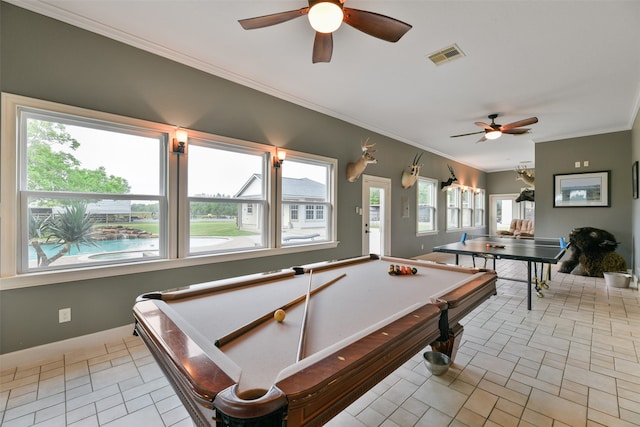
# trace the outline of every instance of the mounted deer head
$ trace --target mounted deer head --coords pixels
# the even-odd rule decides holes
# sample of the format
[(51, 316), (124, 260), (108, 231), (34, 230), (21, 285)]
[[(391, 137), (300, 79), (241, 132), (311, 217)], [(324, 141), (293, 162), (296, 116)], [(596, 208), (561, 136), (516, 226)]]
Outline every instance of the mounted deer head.
[(453, 183), (458, 181), (457, 177), (455, 175), (454, 169), (449, 165), (447, 165), (450, 172), (450, 178), (445, 182), (441, 182), (440, 184), (443, 191)]
[(421, 166), (423, 166), (419, 163), (422, 153), (418, 153), (414, 158), (412, 164), (408, 167), (409, 171), (405, 170), (402, 174), (401, 179), (401, 184), (404, 189), (408, 189), (414, 185), (419, 175)]
[(372, 149), (376, 144), (368, 144), (369, 138), (360, 144), (361, 146), (362, 154), (360, 158), (357, 162), (347, 164), (346, 174), (348, 182), (355, 182), (360, 176), (366, 168), (367, 164), (371, 163), (375, 164), (378, 161), (370, 154), (377, 150)]
[(535, 174), (534, 170), (529, 169), (525, 167), (518, 166), (515, 170), (517, 175), (516, 180), (520, 180), (529, 186), (533, 188), (535, 187)]

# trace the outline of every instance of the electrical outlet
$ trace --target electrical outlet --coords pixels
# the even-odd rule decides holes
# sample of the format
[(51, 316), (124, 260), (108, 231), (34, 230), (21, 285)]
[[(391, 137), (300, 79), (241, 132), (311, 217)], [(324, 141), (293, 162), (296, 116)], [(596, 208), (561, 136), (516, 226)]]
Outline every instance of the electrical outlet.
[(59, 323), (70, 322), (71, 320), (71, 308), (65, 308), (59, 310)]
[(574, 162), (575, 169), (576, 168), (580, 168), (581, 166), (581, 162), (579, 161), (578, 161)]
[(584, 167), (588, 167), (589, 166), (589, 162), (590, 161), (587, 160), (583, 161), (583, 165)]

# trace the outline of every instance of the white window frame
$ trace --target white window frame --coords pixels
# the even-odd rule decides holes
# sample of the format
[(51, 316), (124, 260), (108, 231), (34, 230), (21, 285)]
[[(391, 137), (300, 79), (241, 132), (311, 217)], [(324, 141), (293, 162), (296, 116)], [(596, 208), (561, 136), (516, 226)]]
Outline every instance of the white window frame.
[[(486, 202), (486, 193), (484, 189), (474, 189), (473, 204), (473, 223), (474, 227), (479, 228), (484, 227), (486, 223), (486, 208), (485, 210)], [(482, 202), (480, 206), (479, 206), (477, 198), (481, 194)], [(480, 222), (476, 221), (477, 218), (481, 218)]]
[[(437, 210), (438, 180), (436, 179), (419, 176), (416, 187), (416, 235), (420, 236), (421, 235), (437, 234), (438, 230)], [(433, 226), (432, 230), (420, 231), (420, 212), (421, 208), (420, 199), (420, 185), (421, 183), (432, 186), (433, 196), (433, 205), (425, 205), (431, 211)]]
[[(104, 265), (99, 268), (91, 266), (22, 274), (18, 273), (19, 252), (17, 244), (21, 225), (18, 186), (18, 131), (17, 112), (20, 107), (39, 109), (50, 112), (156, 131), (167, 135), (167, 141), (172, 141), (175, 136), (176, 126), (136, 119), (2, 92), (2, 109), (0, 143), (0, 234), (2, 238), (0, 244), (0, 290), (10, 289), (137, 273), (275, 255), (333, 248), (337, 247), (337, 160), (319, 156), (296, 152), (300, 158), (316, 159), (333, 164), (330, 194), (330, 207), (326, 214), (331, 216), (331, 225), (328, 236), (328, 240), (284, 247), (280, 243), (280, 200), (270, 196), (270, 213), (269, 222), (270, 230), (269, 247), (232, 253), (210, 254), (186, 257), (186, 244), (188, 209), (186, 189), (188, 158), (188, 144), (184, 154), (171, 153), (171, 144), (167, 143), (167, 232), (168, 247), (167, 258), (140, 262)], [(191, 137), (201, 137), (234, 144), (249, 144), (248, 142), (185, 129)], [(277, 176), (273, 162), (275, 147), (268, 145), (262, 145), (268, 152), (268, 170), (272, 176)], [(280, 185), (276, 179), (270, 179), (270, 195), (277, 194), (276, 185)]]
[[(461, 187), (455, 184), (447, 188), (445, 197), (446, 209), (446, 227), (447, 231), (455, 231), (462, 230), (461, 221)], [(452, 207), (449, 206), (449, 195), (452, 191), (456, 191), (455, 201), (456, 205)], [(453, 209), (457, 220), (457, 225), (453, 227), (449, 219), (451, 217), (450, 213)]]
[[(472, 189), (464, 187), (462, 187), (460, 193), (460, 227), (463, 229), (469, 229), (474, 227), (474, 197)], [(469, 199), (467, 205), (465, 205), (465, 198)], [(465, 224), (465, 219), (469, 222)]]
[[(264, 195), (263, 199), (252, 198), (247, 200), (194, 196), (188, 196), (188, 184), (182, 191), (186, 196), (181, 200), (186, 206), (185, 210), (189, 211), (191, 202), (231, 202), (246, 204), (247, 214), (253, 216), (258, 212), (263, 212), (263, 217), (259, 227), (262, 231), (262, 244), (257, 250), (264, 250), (272, 248), (269, 214), (271, 210), (268, 206), (273, 203), (272, 176), (269, 165), (272, 147), (266, 145), (212, 135), (200, 132), (189, 132), (189, 142), (205, 148), (211, 148), (217, 150), (248, 154), (256, 156), (263, 156), (263, 173), (262, 182)], [(186, 226), (179, 243), (181, 257), (187, 258), (208, 255), (223, 255), (231, 251), (218, 251), (214, 250), (202, 252), (196, 251), (190, 252), (190, 220)], [(188, 176), (189, 164), (187, 160), (184, 174)], [(238, 249), (238, 252), (253, 252), (248, 248)], [(187, 178), (181, 181), (186, 182)]]
[[(26, 130), (26, 120), (38, 120), (58, 123), (63, 125), (80, 127), (130, 135), (142, 136), (157, 139), (160, 144), (156, 153), (160, 157), (159, 168), (160, 178), (157, 182), (166, 182), (167, 172), (167, 158), (160, 153), (166, 152), (168, 137), (166, 132), (143, 128), (137, 126), (130, 123), (119, 123), (102, 121), (52, 112), (21, 106), (19, 113), (19, 134), (24, 134), (18, 142), (19, 169), (27, 161)], [(19, 170), (19, 176), (16, 184), (18, 193), (18, 218), (27, 218), (30, 210), (28, 203), (30, 198), (41, 198), (83, 200), (92, 199), (122, 201), (152, 200), (158, 202), (159, 212), (159, 231), (160, 241), (157, 258), (167, 259), (169, 255), (168, 248), (168, 217), (167, 188), (163, 185), (156, 194), (145, 194), (131, 193), (121, 194), (54, 191), (33, 190), (27, 189), (27, 170)], [(16, 249), (19, 254), (17, 270), (18, 274), (31, 273), (41, 273), (48, 270), (65, 270), (116, 263), (112, 261), (93, 262), (85, 264), (77, 263), (72, 266), (55, 264), (47, 267), (30, 268), (28, 257), (28, 223), (19, 222)], [(138, 262), (139, 258), (127, 262)]]
[[(327, 174), (326, 179), (326, 202), (315, 201), (307, 203), (301, 201), (289, 202), (284, 203), (290, 206), (297, 206), (298, 216), (298, 221), (322, 221), (327, 223), (327, 239), (330, 241), (337, 241), (337, 184), (338, 176), (337, 169), (338, 163), (336, 159), (294, 151), (287, 151), (287, 159), (281, 167), (286, 168), (286, 161), (299, 161), (304, 163), (315, 164), (326, 168)], [(299, 247), (299, 241), (282, 242), (282, 215), (278, 214), (278, 219), (276, 239), (276, 246), (287, 247)], [(282, 198), (282, 191), (278, 191), (278, 211), (283, 213), (285, 209)], [(317, 215), (317, 206), (323, 206), (323, 220), (318, 220)], [(282, 178), (283, 174), (278, 174), (278, 188), (282, 189)], [(307, 213), (311, 210), (313, 218), (307, 220)], [(318, 245), (321, 242), (328, 240), (318, 240)], [(306, 207), (300, 210), (300, 206)], [(304, 214), (304, 220), (300, 218)], [(308, 245), (313, 243), (305, 242)]]

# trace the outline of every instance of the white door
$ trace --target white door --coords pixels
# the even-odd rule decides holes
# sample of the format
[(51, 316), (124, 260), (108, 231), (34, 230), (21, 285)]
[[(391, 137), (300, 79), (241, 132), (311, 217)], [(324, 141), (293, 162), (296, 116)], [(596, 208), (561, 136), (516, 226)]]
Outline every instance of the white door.
[(387, 178), (376, 177), (367, 175), (363, 175), (362, 225), (363, 229), (362, 248), (363, 255), (371, 254), (386, 255), (390, 255), (390, 233), (391, 211), (390, 207), (391, 193), (391, 180)]
[(510, 226), (511, 220), (516, 218), (520, 218), (517, 204), (515, 201), (519, 194), (499, 194), (497, 195), (490, 195), (490, 207), (489, 230), (489, 235), (496, 235), (498, 231), (508, 231)]

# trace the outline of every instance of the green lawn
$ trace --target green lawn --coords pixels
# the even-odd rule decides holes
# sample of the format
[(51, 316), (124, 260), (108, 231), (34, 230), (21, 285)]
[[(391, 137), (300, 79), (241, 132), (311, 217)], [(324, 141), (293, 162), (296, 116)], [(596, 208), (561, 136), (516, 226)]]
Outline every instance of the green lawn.
[[(192, 222), (191, 225), (190, 232), (191, 236), (244, 236), (257, 234), (251, 232), (238, 230), (235, 221), (202, 221)], [(131, 223), (109, 223), (110, 226), (120, 226), (134, 228), (143, 230), (155, 235), (157, 235), (159, 230), (159, 226), (157, 222), (133, 222)]]
[(257, 234), (249, 231), (238, 230), (235, 221), (222, 222), (216, 221), (204, 221), (200, 222), (192, 222), (190, 229), (190, 236), (245, 236)]

